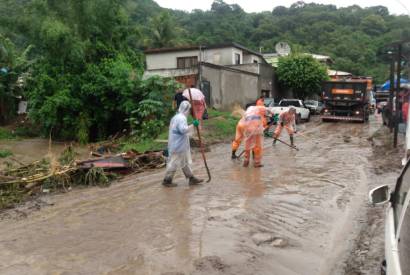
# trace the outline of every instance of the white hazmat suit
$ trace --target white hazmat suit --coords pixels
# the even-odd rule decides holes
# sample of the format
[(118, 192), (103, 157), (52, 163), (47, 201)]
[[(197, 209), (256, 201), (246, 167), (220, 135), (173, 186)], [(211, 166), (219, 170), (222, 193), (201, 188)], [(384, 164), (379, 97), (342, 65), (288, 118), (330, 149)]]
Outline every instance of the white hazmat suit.
[(190, 166), (192, 162), (191, 155), (189, 136), (193, 131), (194, 127), (192, 124), (188, 126), (187, 119), (191, 106), (188, 101), (184, 101), (180, 104), (178, 112), (171, 120), (169, 128), (168, 149), (169, 156), (167, 161), (167, 165), (166, 172), (163, 184), (168, 185), (172, 184), (172, 180), (177, 170), (177, 169), (181, 168), (186, 178), (190, 179), (190, 184), (194, 184), (194, 182), (201, 181), (194, 177)]

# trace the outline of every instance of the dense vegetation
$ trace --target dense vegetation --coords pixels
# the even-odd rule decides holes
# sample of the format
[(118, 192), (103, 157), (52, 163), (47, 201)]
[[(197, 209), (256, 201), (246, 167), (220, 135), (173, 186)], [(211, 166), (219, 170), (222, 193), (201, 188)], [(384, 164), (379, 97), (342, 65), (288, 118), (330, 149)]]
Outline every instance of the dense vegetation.
[(387, 7), (379, 6), (367, 8), (362, 8), (356, 5), (344, 8), (338, 8), (334, 5), (308, 4), (300, 1), (295, 3), (289, 8), (279, 6), (268, 12), (246, 14), (239, 5), (229, 5), (220, 0), (216, 0), (209, 11), (196, 10), (191, 13), (173, 12), (176, 22), (188, 32), (193, 43), (217, 43), (227, 41), (236, 41), (256, 50), (262, 49), (263, 52), (274, 52), (274, 45), (280, 41), (286, 41), (299, 51), (327, 55), (331, 56), (335, 63), (332, 67), (338, 70), (349, 71), (356, 75), (373, 76), (379, 83), (388, 78), (388, 67), (382, 62), (383, 58), (380, 52), (384, 45), (392, 41), (404, 38), (410, 38), (410, 17), (390, 15)]
[[(3, 32), (13, 38), (23, 48), (27, 46), (33, 49), (31, 57), (36, 60), (31, 66), (20, 69), (20, 73), (25, 68), (29, 74), (25, 81), (24, 97), (28, 99), (31, 119), (39, 125), (44, 135), (51, 133), (53, 137), (68, 139), (76, 139), (84, 143), (90, 140), (102, 139), (126, 129), (132, 130), (142, 138), (154, 136), (160, 132), (171, 113), (171, 97), (176, 87), (176, 82), (157, 78), (142, 80), (143, 66), (143, 55), (134, 42), (139, 39), (140, 35), (135, 24), (130, 21), (122, 0), (113, 0), (75, 1), (77, 0), (55, 1), (32, 0), (34, 1), (6, 2), (20, 11), (12, 18), (3, 19), (3, 26), (8, 26)], [(0, 67), (7, 68), (2, 79), (5, 83), (0, 89), (0, 96), (13, 99), (18, 95), (10, 87), (15, 87), (16, 77), (11, 80), (12, 73), (21, 67), (17, 62), (5, 62), (9, 59), (21, 60), (21, 58), (6, 58), (8, 55), (1, 55)], [(17, 55), (18, 51), (4, 50), (9, 55)], [(8, 49), (13, 49), (14, 45), (10, 40), (9, 44)], [(22, 55), (27, 56), (27, 49)]]
[(327, 68), (321, 64), (311, 56), (303, 54), (294, 53), (285, 57), (281, 57), (279, 60), (276, 72), (278, 77), (279, 83), (285, 88), (291, 88), (297, 97), (303, 99), (310, 95), (317, 94), (321, 87), (323, 81), (328, 79)]
[(221, 0), (216, 0), (208, 11), (196, 10), (190, 13), (164, 9), (151, 0), (65, 0), (1, 0), (0, 5), (0, 124), (9, 118), (10, 109), (3, 107), (13, 105), (20, 96), (29, 100), (30, 118), (39, 125), (44, 135), (51, 132), (54, 137), (76, 139), (84, 142), (106, 137), (127, 128), (142, 138), (157, 136), (171, 112), (169, 103), (171, 94), (176, 84), (171, 81), (158, 79), (142, 80), (144, 64), (142, 51), (146, 48), (196, 44), (209, 44), (234, 41), (256, 50), (272, 52), (277, 41), (288, 41), (296, 51), (329, 55), (334, 59), (334, 69), (349, 71), (357, 75), (371, 75), (380, 83), (387, 78), (388, 68), (382, 61), (381, 48), (392, 40), (410, 37), (410, 16), (391, 16), (387, 9), (381, 6), (366, 8), (355, 6), (339, 9), (332, 5), (307, 4), (298, 1), (289, 8), (277, 7), (270, 11), (258, 13), (246, 13), (240, 6), (227, 4)]

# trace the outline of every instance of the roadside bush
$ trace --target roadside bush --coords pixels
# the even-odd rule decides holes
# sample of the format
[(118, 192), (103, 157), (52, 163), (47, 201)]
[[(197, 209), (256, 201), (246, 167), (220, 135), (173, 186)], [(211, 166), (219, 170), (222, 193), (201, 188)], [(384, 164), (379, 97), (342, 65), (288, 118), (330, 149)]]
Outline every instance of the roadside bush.
[(146, 80), (142, 80), (125, 56), (120, 55), (115, 58), (105, 59), (99, 64), (87, 65), (85, 73), (75, 76), (57, 76), (52, 78), (43, 73), (31, 81), (33, 89), (28, 93), (30, 105), (30, 118), (41, 125), (43, 135), (48, 135), (51, 131), (53, 138), (68, 139), (75, 139), (82, 143), (103, 139), (125, 129), (131, 129), (133, 134), (143, 139), (157, 136), (165, 125), (167, 120), (172, 113), (172, 97), (177, 86), (176, 82), (167, 79), (153, 78)]
[(7, 129), (3, 128), (0, 127), (0, 140), (11, 139), (15, 139), (16, 137), (12, 132)]
[(153, 77), (141, 83), (140, 88), (140, 92), (144, 95), (144, 99), (139, 102), (136, 109), (132, 111), (129, 119), (126, 120), (130, 122), (130, 126), (132, 130), (131, 134), (140, 140), (144, 140), (157, 137), (167, 125), (170, 118), (174, 113), (172, 109), (172, 99), (176, 89), (180, 88), (180, 84), (171, 79), (164, 79), (157, 77)]
[(10, 150), (4, 149), (0, 149), (0, 158), (5, 158), (9, 156), (12, 156), (13, 154)]

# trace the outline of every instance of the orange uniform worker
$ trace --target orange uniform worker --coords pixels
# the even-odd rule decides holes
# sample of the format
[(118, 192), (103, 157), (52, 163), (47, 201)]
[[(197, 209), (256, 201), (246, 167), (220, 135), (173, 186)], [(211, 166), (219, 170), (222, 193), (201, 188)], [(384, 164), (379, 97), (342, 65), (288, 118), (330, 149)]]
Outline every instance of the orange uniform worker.
[(291, 106), (288, 111), (281, 113), (279, 117), (278, 124), (278, 125), (275, 130), (274, 135), (273, 146), (276, 142), (276, 141), (280, 136), (283, 128), (285, 128), (289, 134), (291, 145), (294, 146), (294, 138), (293, 136), (295, 132), (296, 134), (296, 125), (295, 120), (296, 110), (295, 108)]
[[(232, 154), (231, 159), (236, 159), (237, 158), (236, 153), (244, 137), (245, 127), (246, 123), (245, 122), (245, 118), (241, 118), (237, 124), (235, 138), (232, 143)], [(256, 102), (256, 106), (259, 114), (261, 117), (264, 130), (267, 126), (266, 112), (266, 108), (264, 105), (263, 97), (262, 100), (260, 99)]]
[(264, 105), (264, 97), (262, 96), (259, 98), (258, 99), (256, 102), (256, 106), (260, 106)]
[(264, 100), (265, 99), (261, 98), (256, 102), (256, 106), (258, 107), (259, 113), (262, 119), (263, 128), (265, 129), (269, 126), (268, 125), (266, 114), (267, 110), (264, 104)]
[(237, 158), (236, 153), (241, 143), (244, 136), (245, 126), (245, 119), (243, 118), (241, 118), (238, 123), (237, 122), (236, 129), (235, 138), (232, 143), (232, 159), (236, 159)]
[(261, 163), (262, 157), (263, 135), (264, 128), (263, 125), (263, 121), (262, 108), (266, 112), (265, 107), (259, 106), (251, 106), (246, 110), (245, 115), (244, 121), (245, 125), (244, 133), (245, 143), (245, 159), (243, 164), (244, 168), (248, 166), (250, 161), (251, 151), (253, 152), (254, 158), (254, 167), (258, 168), (263, 166)]

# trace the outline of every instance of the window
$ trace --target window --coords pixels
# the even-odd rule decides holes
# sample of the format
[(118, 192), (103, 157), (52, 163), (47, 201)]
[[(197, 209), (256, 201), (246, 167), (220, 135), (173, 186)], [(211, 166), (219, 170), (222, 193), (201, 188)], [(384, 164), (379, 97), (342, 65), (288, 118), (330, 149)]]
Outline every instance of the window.
[(300, 107), (300, 104), (298, 100), (284, 100), (280, 102), (280, 106), (285, 107), (289, 106)]
[(235, 65), (237, 65), (241, 64), (241, 58), (240, 54), (236, 53), (235, 54)]
[(400, 176), (396, 185), (396, 189), (394, 193), (393, 202), (394, 213), (395, 219), (395, 226), (397, 227), (400, 218), (402, 214), (403, 209), (403, 205), (407, 196), (407, 194), (410, 188), (410, 166), (406, 166), (406, 167), (403, 171), (401, 176)]
[(400, 232), (400, 236), (398, 244), (399, 258), (402, 274), (410, 274), (410, 263), (409, 258), (410, 260), (410, 207), (408, 206), (406, 211), (404, 217), (402, 225)]
[(192, 56), (190, 57), (177, 57), (177, 67), (178, 69), (189, 68), (194, 67), (198, 65), (198, 57), (196, 56)]

